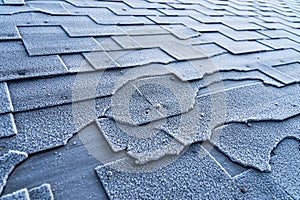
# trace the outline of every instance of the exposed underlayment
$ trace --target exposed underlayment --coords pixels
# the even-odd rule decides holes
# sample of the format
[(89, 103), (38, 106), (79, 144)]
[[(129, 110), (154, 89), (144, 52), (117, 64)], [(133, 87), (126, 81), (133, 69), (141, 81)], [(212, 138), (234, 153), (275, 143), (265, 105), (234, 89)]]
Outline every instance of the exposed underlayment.
[(300, 2), (296, 0), (259, 1), (255, 0), (129, 0), (108, 1), (103, 0), (0, 0), (0, 200), (107, 199), (300, 199), (299, 143), (300, 119)]

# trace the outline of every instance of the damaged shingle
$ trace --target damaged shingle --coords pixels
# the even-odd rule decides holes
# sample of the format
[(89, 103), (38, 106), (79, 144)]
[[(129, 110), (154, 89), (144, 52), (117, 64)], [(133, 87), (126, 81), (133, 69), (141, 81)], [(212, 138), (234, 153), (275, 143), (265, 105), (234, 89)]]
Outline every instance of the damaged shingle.
[(17, 191), (11, 194), (10, 194), (0, 197), (0, 200), (30, 200), (29, 194), (27, 189), (23, 189), (18, 191)]
[(29, 191), (30, 200), (54, 200), (53, 194), (52, 193), (51, 186), (48, 184), (44, 184), (40, 186), (32, 189), (30, 190)]
[[(96, 171), (110, 199), (118, 199), (122, 198), (131, 199), (138, 199), (142, 198), (151, 199), (175, 199), (180, 198), (184, 199), (203, 198), (219, 198), (230, 199), (235, 189), (233, 183), (228, 176), (207, 152), (198, 145), (193, 145), (184, 154), (177, 159), (170, 157), (165, 160), (160, 162), (147, 165), (137, 166), (131, 159), (127, 158), (121, 159), (103, 166), (99, 166)], [(163, 166), (159, 167), (160, 163)]]
[(0, 169), (0, 194), (1, 194), (8, 178), (8, 177), (12, 171), (13, 171), (16, 166), (27, 158), (27, 154), (26, 153), (12, 150), (11, 150), (7, 153), (5, 154), (0, 157), (0, 164), (1, 162)]

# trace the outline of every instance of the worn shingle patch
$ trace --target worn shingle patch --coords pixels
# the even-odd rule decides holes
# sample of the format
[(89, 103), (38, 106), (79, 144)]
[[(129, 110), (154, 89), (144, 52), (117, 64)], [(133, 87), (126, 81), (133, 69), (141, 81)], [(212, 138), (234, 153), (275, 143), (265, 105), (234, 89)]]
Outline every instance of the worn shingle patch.
[(9, 175), (18, 164), (27, 158), (27, 154), (26, 153), (12, 150), (5, 154), (0, 157), (0, 164), (1, 162), (0, 169), (0, 176), (1, 180), (0, 185), (0, 194), (1, 194), (5, 185)]

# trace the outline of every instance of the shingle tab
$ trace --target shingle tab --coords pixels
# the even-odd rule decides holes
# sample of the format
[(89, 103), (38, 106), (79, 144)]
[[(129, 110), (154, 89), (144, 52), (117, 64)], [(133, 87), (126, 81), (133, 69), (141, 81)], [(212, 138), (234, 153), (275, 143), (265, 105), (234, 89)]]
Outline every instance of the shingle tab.
[(81, 38), (71, 38), (65, 33), (61, 27), (57, 26), (40, 26), (42, 27), (35, 26), (30, 27), (19, 27), (20, 33), (25, 46), (30, 56), (59, 54), (66, 53), (85, 52), (101, 50), (101, 48), (94, 39), (89, 37)]
[(54, 200), (54, 197), (52, 193), (51, 186), (48, 184), (44, 184), (40, 186), (32, 189), (30, 190), (29, 191), (30, 200)]
[[(9, 42), (0, 42), (0, 60), (2, 61), (0, 64), (0, 80), (7, 80), (15, 78), (39, 76), (53, 74), (57, 74), (61, 73), (66, 72), (66, 68), (59, 57), (54, 55), (53, 56), (49, 56), (29, 57), (22, 43), (14, 41)], [(10, 66), (9, 68), (6, 66)]]
[[(177, 159), (170, 157), (163, 161), (159, 162), (161, 164), (170, 162), (170, 164), (164, 167), (159, 167), (154, 164), (147, 166), (137, 166), (128, 157), (106, 165), (97, 167), (96, 171), (105, 189), (108, 194), (109, 198), (114, 199), (124, 198), (133, 199), (144, 198), (151, 199), (160, 198), (177, 199), (175, 198), (191, 199), (200, 197), (221, 198), (229, 199), (234, 195), (235, 187), (232, 181), (211, 156), (197, 145), (193, 145), (188, 151)], [(200, 183), (205, 182), (205, 188)], [(206, 154), (205, 158), (200, 156)], [(157, 169), (152, 171), (151, 169)], [(129, 180), (131, 184), (128, 184)], [(126, 191), (131, 191), (130, 193)]]
[(13, 108), (11, 102), (9, 91), (6, 83), (5, 82), (1, 82), (0, 85), (0, 114), (6, 113), (8, 112), (12, 112), (13, 110)]
[(171, 62), (175, 60), (169, 56), (164, 52), (157, 48), (152, 49), (132, 50), (123, 51), (103, 52), (97, 52), (85, 53), (83, 54), (88, 61), (97, 69), (101, 69), (120, 68), (137, 66), (146, 65), (153, 63), (162, 63), (166, 64)]
[(1, 114), (0, 117), (0, 139), (4, 137), (7, 137), (12, 136), (17, 134), (17, 131), (13, 115), (10, 113), (6, 114)]
[(9, 5), (24, 5), (25, 4), (24, 0), (3, 0), (4, 4)]
[(23, 161), (28, 157), (26, 153), (12, 150), (9, 150), (9, 151), (0, 157), (1, 168), (0, 175), (1, 180), (0, 181), (0, 193), (2, 193), (3, 189), (6, 184), (6, 182), (10, 173), (13, 171), (16, 166), (17, 165)]
[(23, 190), (19, 190), (11, 194), (10, 194), (0, 197), (0, 200), (30, 200), (29, 194), (27, 189), (21, 189)]

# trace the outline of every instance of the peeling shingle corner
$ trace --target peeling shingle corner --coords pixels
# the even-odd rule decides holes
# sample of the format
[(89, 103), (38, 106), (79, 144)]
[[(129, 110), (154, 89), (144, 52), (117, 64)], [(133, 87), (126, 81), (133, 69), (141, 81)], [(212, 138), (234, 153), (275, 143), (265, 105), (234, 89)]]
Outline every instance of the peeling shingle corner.
[(18, 164), (25, 160), (28, 156), (26, 153), (12, 150), (9, 151), (9, 152), (0, 157), (0, 181), (1, 179), (0, 186), (0, 194), (2, 192), (7, 180), (9, 175), (14, 169)]

